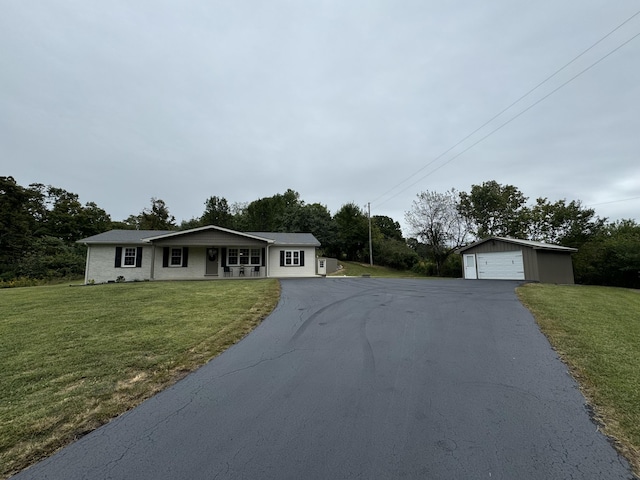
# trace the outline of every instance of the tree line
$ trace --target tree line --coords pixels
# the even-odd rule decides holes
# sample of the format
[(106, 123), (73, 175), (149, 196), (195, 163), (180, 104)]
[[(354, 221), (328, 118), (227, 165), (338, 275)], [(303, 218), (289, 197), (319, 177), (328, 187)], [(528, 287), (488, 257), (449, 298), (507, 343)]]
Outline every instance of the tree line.
[[(163, 199), (152, 198), (149, 206), (121, 221), (114, 221), (107, 212), (92, 202), (83, 205), (77, 195), (60, 188), (38, 184), (19, 186), (13, 177), (0, 177), (0, 281), (6, 282), (17, 278), (46, 279), (80, 276), (84, 272), (86, 249), (77, 240), (113, 229), (180, 230), (211, 225), (247, 232), (310, 232), (322, 243), (322, 255), (352, 261), (369, 262), (369, 220), (365, 211), (353, 202), (344, 204), (333, 216), (325, 205), (318, 203), (307, 204), (294, 189), (246, 203), (229, 203), (225, 197), (212, 196), (205, 200), (202, 214), (178, 224)], [(404, 270), (409, 269), (421, 274), (458, 277), (461, 273), (460, 256), (454, 254), (456, 249), (469, 243), (490, 236), (503, 236), (550, 242), (580, 249), (574, 257), (576, 280), (582, 283), (640, 287), (640, 227), (633, 219), (609, 223), (577, 201), (538, 199), (532, 204), (516, 187), (491, 181), (472, 186), (470, 192), (420, 192), (404, 217), (410, 228), (410, 238), (404, 238), (399, 222), (388, 216), (375, 215), (371, 217), (372, 251), (376, 264)]]
[[(247, 232), (310, 232), (323, 244), (321, 254), (347, 260), (368, 262), (368, 218), (362, 208), (352, 202), (343, 205), (333, 216), (326, 206), (319, 203), (308, 204), (301, 199), (299, 193), (292, 190), (246, 203), (229, 203), (225, 197), (212, 196), (205, 200), (202, 214), (178, 224), (164, 201), (158, 198), (152, 198), (149, 206), (121, 221), (112, 220), (109, 214), (92, 202), (83, 205), (76, 194), (57, 187), (40, 184), (21, 186), (10, 176), (0, 177), (0, 281), (8, 282), (17, 278), (38, 279), (68, 278), (83, 275), (87, 249), (76, 241), (112, 229), (168, 230), (181, 230), (211, 225)], [(389, 217), (375, 215), (372, 219), (372, 241), (374, 256), (380, 259), (379, 264), (401, 269), (411, 268), (419, 258), (403, 238), (400, 224)]]

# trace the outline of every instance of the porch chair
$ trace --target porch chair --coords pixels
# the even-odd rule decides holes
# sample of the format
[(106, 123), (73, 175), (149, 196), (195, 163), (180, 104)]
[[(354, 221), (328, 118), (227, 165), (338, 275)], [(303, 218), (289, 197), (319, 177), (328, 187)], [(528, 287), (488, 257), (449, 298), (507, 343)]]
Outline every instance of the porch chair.
[(225, 277), (229, 277), (233, 276), (233, 272), (230, 267), (226, 266), (224, 266), (223, 269), (224, 275)]
[(254, 266), (252, 270), (252, 276), (260, 276), (260, 266)]

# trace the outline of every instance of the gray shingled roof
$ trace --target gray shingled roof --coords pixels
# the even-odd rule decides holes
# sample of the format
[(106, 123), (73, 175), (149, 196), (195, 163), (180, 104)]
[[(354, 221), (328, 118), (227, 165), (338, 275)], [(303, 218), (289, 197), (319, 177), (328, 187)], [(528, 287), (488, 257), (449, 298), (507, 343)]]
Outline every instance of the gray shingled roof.
[(273, 240), (275, 245), (280, 246), (291, 245), (299, 246), (306, 245), (319, 247), (321, 244), (312, 233), (294, 233), (272, 232), (245, 232), (251, 235)]
[(144, 239), (169, 233), (172, 231), (166, 230), (111, 230), (106, 232), (79, 240), (77, 243), (98, 244), (145, 244)]
[[(181, 233), (188, 234), (190, 230), (181, 231), (157, 230), (113, 230), (79, 240), (77, 243), (96, 244), (146, 244), (145, 239), (156, 237), (172, 233)], [(274, 245), (284, 246), (288, 245), (295, 246), (313, 246), (320, 247), (320, 242), (310, 233), (290, 233), (268, 232), (238, 232), (275, 241)]]

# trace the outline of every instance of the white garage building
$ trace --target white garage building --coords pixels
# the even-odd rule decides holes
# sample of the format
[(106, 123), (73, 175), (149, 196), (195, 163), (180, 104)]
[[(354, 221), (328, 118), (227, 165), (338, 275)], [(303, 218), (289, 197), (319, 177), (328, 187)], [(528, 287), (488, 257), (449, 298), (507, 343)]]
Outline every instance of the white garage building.
[(465, 279), (481, 279), (518, 280), (534, 281), (546, 283), (573, 284), (574, 278), (571, 254), (578, 250), (572, 248), (526, 240), (522, 240), (500, 237), (491, 237), (474, 243), (458, 250), (463, 260), (463, 275)]

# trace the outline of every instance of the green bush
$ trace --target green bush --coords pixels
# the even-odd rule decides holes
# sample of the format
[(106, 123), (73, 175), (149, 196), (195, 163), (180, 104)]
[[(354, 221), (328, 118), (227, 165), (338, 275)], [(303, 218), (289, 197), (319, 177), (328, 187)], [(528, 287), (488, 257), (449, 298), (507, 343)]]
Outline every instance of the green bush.
[(419, 258), (417, 254), (403, 241), (392, 239), (384, 238), (374, 243), (374, 257), (376, 264), (389, 267), (400, 270), (409, 270), (418, 262)]
[(460, 278), (462, 275), (462, 262), (461, 255), (455, 254), (449, 256), (442, 266), (441, 276), (443, 277)]

